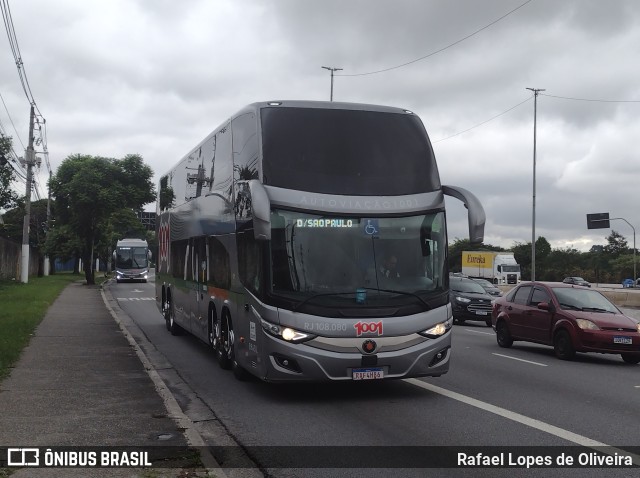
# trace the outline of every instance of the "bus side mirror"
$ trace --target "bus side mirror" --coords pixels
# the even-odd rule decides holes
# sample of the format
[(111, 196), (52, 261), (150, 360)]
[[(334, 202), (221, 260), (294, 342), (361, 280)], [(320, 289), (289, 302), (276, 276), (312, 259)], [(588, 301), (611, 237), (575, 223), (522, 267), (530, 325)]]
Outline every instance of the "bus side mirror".
[(148, 260), (151, 260), (152, 258), (152, 254), (150, 250), (147, 251), (147, 256)]
[(485, 211), (480, 202), (474, 194), (467, 190), (459, 187), (442, 185), (442, 192), (446, 195), (454, 197), (463, 202), (468, 211), (468, 216), (469, 238), (471, 244), (478, 244), (483, 242), (484, 238), (484, 230), (486, 219)]
[(256, 240), (263, 241), (267, 241), (271, 239), (270, 206), (270, 200), (264, 187), (260, 181), (255, 179), (253, 179), (248, 181), (249, 188), (251, 196), (251, 204), (253, 215), (254, 237)]
[(115, 262), (116, 258), (116, 251), (114, 250), (112, 254), (113, 259)]

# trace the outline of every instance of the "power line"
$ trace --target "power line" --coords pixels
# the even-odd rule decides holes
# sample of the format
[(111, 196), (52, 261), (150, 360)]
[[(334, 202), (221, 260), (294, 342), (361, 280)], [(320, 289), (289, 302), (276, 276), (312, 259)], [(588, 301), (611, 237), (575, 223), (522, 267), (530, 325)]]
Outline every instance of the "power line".
[(374, 71), (364, 73), (348, 74), (339, 74), (335, 76), (351, 77), (360, 76), (371, 75), (389, 71), (409, 65), (433, 56), (458, 44), (472, 37), (497, 23), (526, 5), (533, 0), (527, 0), (522, 4), (490, 23), (468, 35), (446, 46), (421, 57), (396, 66)]
[(562, 99), (576, 101), (594, 102), (611, 103), (640, 103), (640, 100), (617, 100), (595, 99), (579, 98), (571, 97), (567, 97), (554, 95), (544, 94), (539, 95), (558, 99)]
[(26, 149), (20, 138), (20, 137), (13, 121), (7, 107), (3, 97), (1, 93), (0, 94), (0, 100), (1, 100), (3, 104), (8, 117), (12, 125), (17, 137), (21, 144), (24, 150), (25, 149)]
[(449, 136), (432, 142), (432, 143), (436, 143), (447, 140), (454, 137), (462, 134), (472, 130), (489, 122), (509, 112), (527, 102), (531, 100), (534, 97), (532, 96), (525, 100), (496, 115), (488, 119), (469, 128)]
[(18, 70), (18, 73), (23, 90), (30, 104), (32, 104), (40, 116), (42, 116), (38, 108), (32, 93), (21, 56), (18, 41), (12, 19), (8, 0), (0, 0), (0, 8), (2, 12), (5, 28), (13, 56)]

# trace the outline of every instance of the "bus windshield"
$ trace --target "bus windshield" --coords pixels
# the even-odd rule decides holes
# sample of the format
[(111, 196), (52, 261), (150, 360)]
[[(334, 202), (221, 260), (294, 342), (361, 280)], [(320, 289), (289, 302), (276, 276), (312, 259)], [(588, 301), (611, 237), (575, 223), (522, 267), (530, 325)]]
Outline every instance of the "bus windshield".
[(147, 248), (143, 247), (116, 247), (116, 268), (125, 269), (142, 269), (148, 267)]
[(444, 278), (446, 239), (443, 212), (402, 217), (341, 217), (309, 214), (282, 210), (273, 210), (271, 216), (272, 231), (271, 244), (271, 294), (297, 302), (302, 301), (325, 307), (383, 307), (422, 302), (427, 295), (444, 291)]
[(418, 117), (411, 114), (386, 113), (341, 109), (273, 107), (263, 109), (261, 115), (262, 129), (263, 175), (265, 184), (289, 189), (330, 194), (344, 194), (360, 196), (387, 196), (417, 194), (439, 190), (440, 184), (436, 162), (426, 131)]

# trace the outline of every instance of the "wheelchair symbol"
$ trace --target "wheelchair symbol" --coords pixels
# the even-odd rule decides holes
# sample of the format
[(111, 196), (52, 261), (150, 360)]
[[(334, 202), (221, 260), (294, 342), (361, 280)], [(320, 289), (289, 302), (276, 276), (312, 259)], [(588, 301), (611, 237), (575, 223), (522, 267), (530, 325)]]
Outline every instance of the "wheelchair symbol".
[(377, 221), (373, 220), (375, 224), (372, 224), (372, 220), (367, 220), (367, 224), (364, 229), (366, 234), (369, 235), (377, 234), (378, 232), (376, 225), (377, 227)]

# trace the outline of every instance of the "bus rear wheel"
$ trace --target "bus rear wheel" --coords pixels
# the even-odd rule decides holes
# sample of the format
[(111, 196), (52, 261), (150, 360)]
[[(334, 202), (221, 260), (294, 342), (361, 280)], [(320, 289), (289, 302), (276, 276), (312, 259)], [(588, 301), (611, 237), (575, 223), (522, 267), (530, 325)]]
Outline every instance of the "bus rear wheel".
[(217, 355), (218, 363), (222, 369), (230, 369), (232, 364), (234, 341), (234, 335), (230, 317), (228, 312), (224, 311), (222, 315), (220, 323), (217, 326), (218, 331), (216, 334), (218, 338)]
[(165, 308), (164, 312), (167, 330), (174, 336), (179, 335), (181, 331), (181, 327), (175, 322), (175, 312), (172, 301), (168, 298)]

